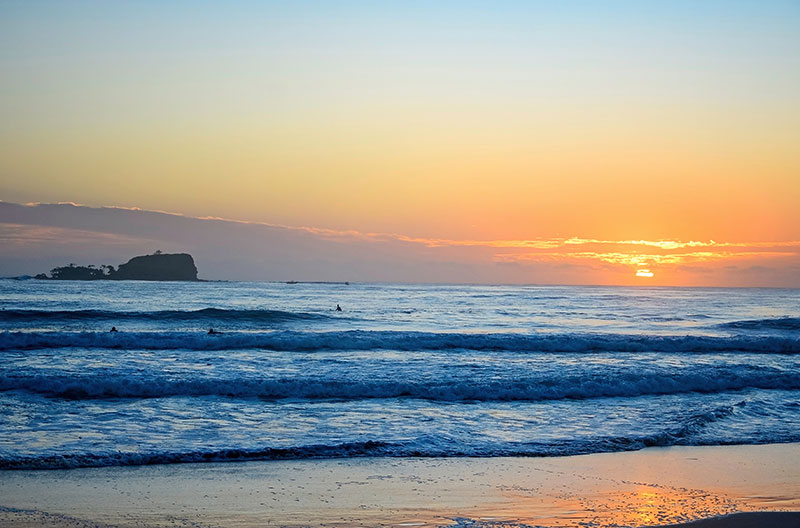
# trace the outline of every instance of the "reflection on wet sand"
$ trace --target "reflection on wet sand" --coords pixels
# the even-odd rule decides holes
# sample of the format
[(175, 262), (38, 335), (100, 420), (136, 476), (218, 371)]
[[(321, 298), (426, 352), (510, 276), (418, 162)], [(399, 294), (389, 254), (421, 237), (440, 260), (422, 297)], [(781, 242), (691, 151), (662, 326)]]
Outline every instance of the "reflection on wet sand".
[[(45, 516), (54, 527), (77, 526), (70, 519), (90, 522), (86, 526), (259, 526), (308, 527), (407, 526), (470, 528), (503, 528), (583, 526), (595, 528), (661, 526), (741, 512), (765, 510), (800, 510), (800, 444), (752, 446), (658, 448), (634, 452), (548, 458), (374, 458), (252, 462), (232, 464), (192, 464), (6, 472), (0, 482), (0, 525), (18, 528), (40, 525)], [(738, 515), (702, 528), (763, 526), (798, 527), (798, 517), (763, 518)]]

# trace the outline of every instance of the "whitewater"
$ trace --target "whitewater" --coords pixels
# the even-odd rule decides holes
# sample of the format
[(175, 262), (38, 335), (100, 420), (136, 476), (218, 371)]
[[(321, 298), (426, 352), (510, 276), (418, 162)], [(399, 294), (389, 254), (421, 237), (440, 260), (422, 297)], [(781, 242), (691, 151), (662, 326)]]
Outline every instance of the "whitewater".
[(639, 449), (650, 446), (783, 443), (800, 441), (800, 290), (736, 289), (217, 282), (175, 283), (0, 280), (0, 470), (363, 456), (430, 457), (554, 456)]

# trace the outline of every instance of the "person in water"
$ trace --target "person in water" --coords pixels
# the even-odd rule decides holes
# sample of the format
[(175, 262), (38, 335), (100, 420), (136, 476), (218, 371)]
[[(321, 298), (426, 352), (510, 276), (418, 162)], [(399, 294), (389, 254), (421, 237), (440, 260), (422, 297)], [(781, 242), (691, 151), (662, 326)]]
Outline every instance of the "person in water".
[(336, 311), (341, 313), (342, 309), (338, 303), (336, 306)]
[(112, 326), (111, 330), (109, 331), (112, 332), (118, 332), (118, 331), (115, 326)]
[(208, 332), (208, 335), (218, 335), (222, 333), (222, 332), (217, 331), (212, 328), (210, 328)]

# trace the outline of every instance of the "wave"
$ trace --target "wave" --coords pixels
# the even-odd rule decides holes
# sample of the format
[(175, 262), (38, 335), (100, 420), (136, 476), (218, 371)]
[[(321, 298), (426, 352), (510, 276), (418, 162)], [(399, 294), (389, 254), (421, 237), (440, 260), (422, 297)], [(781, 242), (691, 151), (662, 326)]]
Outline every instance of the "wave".
[(97, 310), (60, 310), (54, 311), (32, 310), (0, 310), (0, 321), (19, 322), (115, 321), (234, 321), (259, 323), (270, 322), (282, 322), (298, 320), (324, 320), (332, 317), (328, 315), (313, 313), (258, 309), (245, 309), (239, 310), (231, 309), (205, 308), (191, 311), (171, 310), (144, 312), (128, 312)]
[(465, 349), (482, 351), (591, 353), (598, 352), (732, 353), (800, 354), (800, 338), (772, 336), (739, 336), (725, 337), (598, 334), (441, 333), (425, 332), (352, 330), (317, 332), (283, 331), (259, 332), (228, 332), (218, 335), (193, 332), (0, 332), (0, 350), (89, 348), (136, 350), (222, 350), (265, 349), (278, 351), (367, 350), (432, 351)]
[[(565, 456), (606, 452), (631, 451), (654, 446), (695, 445), (732, 445), (740, 442), (723, 439), (716, 440), (697, 437), (708, 425), (733, 415), (745, 402), (719, 407), (688, 417), (684, 424), (671, 429), (631, 437), (599, 437), (591, 439), (557, 440), (546, 442), (493, 442), (465, 445), (431, 435), (402, 442), (388, 442), (375, 439), (331, 444), (239, 448), (235, 447), (142, 452), (126, 452), (114, 451), (33, 455), (0, 455), (0, 470), (49, 469), (64, 469), (82, 467), (131, 466), (162, 464), (239, 462), (263, 460), (287, 460), (374, 457), (540, 457)], [(800, 440), (800, 434), (788, 432), (784, 434), (756, 440), (748, 440), (747, 444), (793, 442)]]
[(530, 401), (644, 396), (689, 393), (715, 393), (748, 389), (779, 390), (800, 390), (800, 379), (795, 372), (773, 368), (740, 366), (725, 368), (714, 366), (694, 366), (690, 368), (646, 372), (636, 369), (600, 376), (591, 370), (560, 375), (534, 372), (519, 373), (512, 378), (463, 378), (442, 377), (424, 380), (380, 379), (355, 379), (340, 375), (286, 378), (273, 378), (254, 376), (187, 378), (183, 379), (170, 376), (123, 372), (104, 373), (100, 375), (50, 374), (17, 374), (0, 376), (0, 391), (21, 391), (53, 397), (73, 399), (192, 397), (216, 396), (236, 398), (331, 400), (355, 400), (403, 398), (453, 402), (464, 401)]
[(749, 320), (744, 320), (725, 323), (719, 325), (719, 327), (732, 329), (753, 330), (770, 330), (793, 331), (800, 331), (800, 318), (796, 317), (782, 317), (778, 318), (772, 318)]
[(252, 449), (231, 449), (179, 452), (126, 453), (122, 452), (48, 455), (40, 456), (0, 456), (0, 469), (65, 469), (82, 467), (129, 466), (163, 464), (242, 461), (263, 460), (287, 460), (317, 458), (342, 458), (364, 456), (392, 456), (391, 444), (374, 441), (368, 441), (331, 445), (317, 445)]

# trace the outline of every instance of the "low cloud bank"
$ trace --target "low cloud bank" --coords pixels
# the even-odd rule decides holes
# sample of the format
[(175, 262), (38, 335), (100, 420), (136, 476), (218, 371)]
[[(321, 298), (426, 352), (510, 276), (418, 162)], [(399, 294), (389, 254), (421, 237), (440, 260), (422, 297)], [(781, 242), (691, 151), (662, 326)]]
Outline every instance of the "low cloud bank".
[[(612, 284), (800, 287), (800, 242), (651, 241), (637, 240), (614, 241), (576, 238), (516, 240), (454, 240), (419, 238), (397, 234), (338, 231), (312, 227), (293, 227), (210, 218), (198, 218), (160, 212), (110, 207), (95, 208), (68, 203), (54, 204), (19, 204), (0, 201), (0, 277), (45, 272), (55, 266), (73, 262), (77, 264), (116, 264), (136, 255), (155, 251), (188, 252), (194, 255), (202, 278), (238, 280), (290, 280), (577, 284)], [(653, 278), (635, 277), (639, 267), (653, 270)]]

